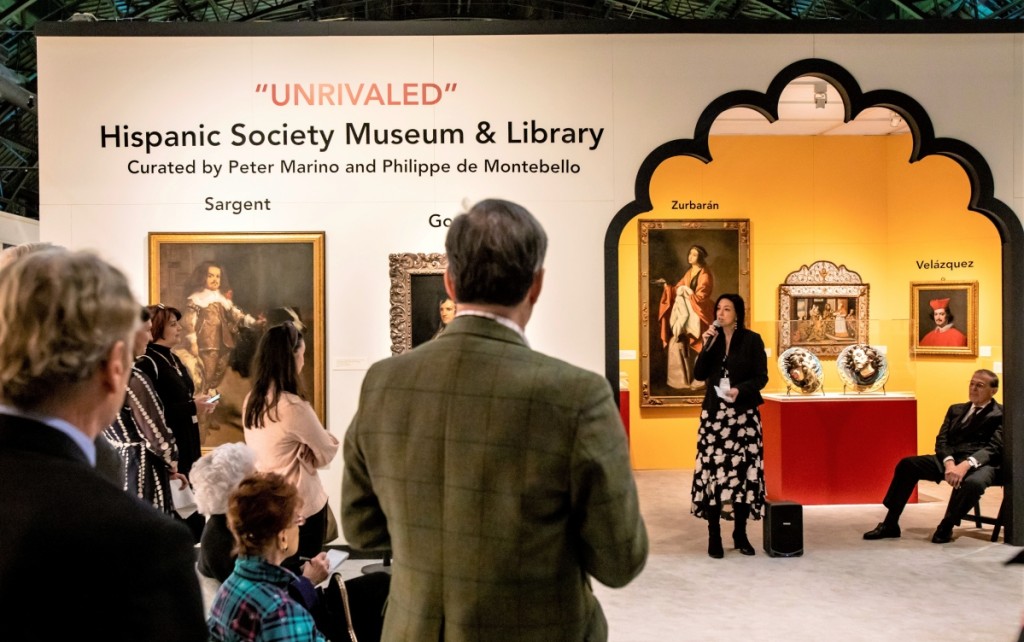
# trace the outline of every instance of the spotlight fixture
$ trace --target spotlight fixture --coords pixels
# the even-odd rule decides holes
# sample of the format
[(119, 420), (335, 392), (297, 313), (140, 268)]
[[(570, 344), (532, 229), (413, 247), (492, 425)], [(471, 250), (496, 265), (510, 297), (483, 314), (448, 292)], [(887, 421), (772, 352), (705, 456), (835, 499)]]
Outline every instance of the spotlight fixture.
[(892, 128), (896, 128), (900, 126), (903, 122), (902, 118), (899, 114), (893, 113), (890, 120), (890, 125)]
[(816, 109), (824, 109), (827, 102), (827, 98), (826, 83), (821, 81), (814, 83), (814, 103)]

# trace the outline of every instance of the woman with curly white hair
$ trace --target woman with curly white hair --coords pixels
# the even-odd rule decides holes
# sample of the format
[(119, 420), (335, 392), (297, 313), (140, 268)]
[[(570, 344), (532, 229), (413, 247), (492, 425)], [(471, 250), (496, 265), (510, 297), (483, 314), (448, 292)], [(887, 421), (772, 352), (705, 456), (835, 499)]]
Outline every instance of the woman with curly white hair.
[(227, 524), (228, 498), (242, 480), (255, 472), (255, 453), (245, 443), (228, 443), (217, 447), (196, 461), (192, 468), (191, 475), (197, 510), (208, 519), (201, 535), (198, 569), (202, 576), (221, 582), (233, 571), (235, 558), (232, 554), (233, 538)]

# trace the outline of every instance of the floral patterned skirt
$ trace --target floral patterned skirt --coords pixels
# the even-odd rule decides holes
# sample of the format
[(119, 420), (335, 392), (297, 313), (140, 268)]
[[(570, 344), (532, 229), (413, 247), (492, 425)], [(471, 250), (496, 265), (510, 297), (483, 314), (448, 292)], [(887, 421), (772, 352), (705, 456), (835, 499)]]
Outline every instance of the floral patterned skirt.
[(763, 469), (763, 444), (760, 417), (756, 408), (739, 413), (731, 406), (720, 400), (717, 408), (712, 414), (702, 410), (698, 434), (697, 451), (691, 495), (692, 499), (691, 514), (706, 519), (707, 509), (712, 506), (720, 506), (723, 518), (732, 519), (732, 504), (747, 504), (751, 519), (760, 519), (765, 505), (765, 489)]

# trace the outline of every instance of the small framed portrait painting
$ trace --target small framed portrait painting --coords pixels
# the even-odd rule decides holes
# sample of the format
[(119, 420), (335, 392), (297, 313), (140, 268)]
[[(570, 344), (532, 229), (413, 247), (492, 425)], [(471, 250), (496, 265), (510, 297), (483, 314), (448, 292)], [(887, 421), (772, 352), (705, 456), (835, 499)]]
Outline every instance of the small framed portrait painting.
[(911, 353), (919, 355), (953, 355), (978, 356), (978, 281), (940, 281), (936, 282), (911, 282)]
[(443, 276), (447, 266), (447, 257), (442, 253), (400, 253), (389, 255), (390, 295), (390, 331), (393, 356), (402, 353), (443, 334), (456, 312), (455, 304), (448, 296), (445, 290)]

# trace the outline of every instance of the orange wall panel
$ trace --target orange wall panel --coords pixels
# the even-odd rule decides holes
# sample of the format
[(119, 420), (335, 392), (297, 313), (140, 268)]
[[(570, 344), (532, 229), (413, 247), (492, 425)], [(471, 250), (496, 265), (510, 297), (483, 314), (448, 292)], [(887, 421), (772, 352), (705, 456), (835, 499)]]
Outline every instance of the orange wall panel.
[[(1001, 359), (1001, 278), (1000, 245), (995, 227), (980, 215), (967, 210), (970, 183), (955, 161), (934, 156), (910, 165), (911, 137), (716, 137), (709, 142), (713, 160), (706, 164), (694, 158), (670, 158), (657, 169), (651, 181), (652, 211), (641, 216), (654, 219), (704, 219), (745, 218), (751, 221), (751, 298), (748, 314), (749, 326), (761, 333), (769, 350), (769, 383), (765, 392), (784, 392), (784, 383), (776, 368), (778, 288), (787, 274), (815, 261), (828, 260), (856, 271), (870, 287), (870, 344), (886, 347), (890, 368), (889, 390), (915, 393), (918, 398), (918, 451), (930, 453), (947, 404), (966, 400), (967, 383), (974, 368), (990, 368)], [(979, 346), (990, 346), (991, 356), (960, 358), (910, 355), (910, 283), (943, 280), (979, 280)], [(631, 391), (631, 446), (634, 466), (639, 469), (693, 468), (699, 407), (639, 408), (640, 360), (620, 363)], [(635, 220), (622, 233), (620, 244), (620, 348), (640, 352), (639, 315), (639, 250)], [(919, 260), (974, 260), (973, 268), (935, 271), (920, 267)], [(826, 391), (841, 392), (834, 358), (823, 358)], [(672, 210), (672, 200), (716, 203), (715, 210)]]

